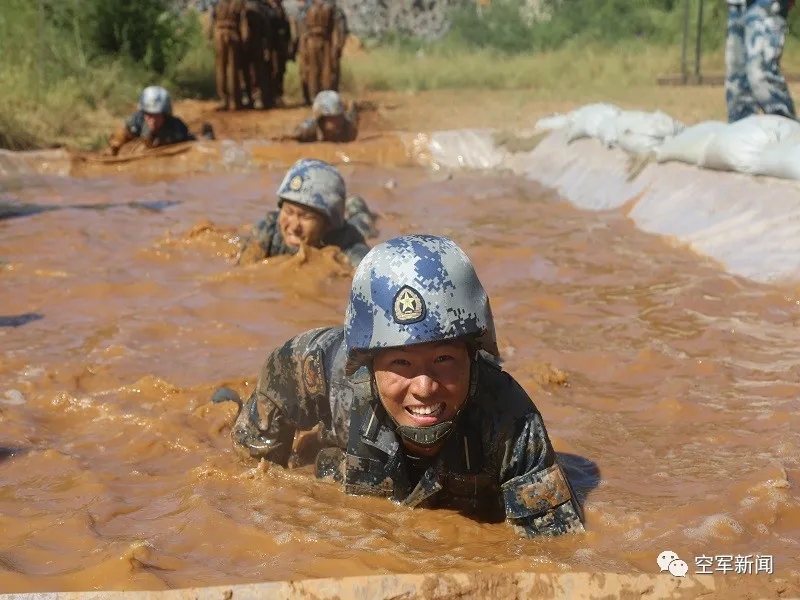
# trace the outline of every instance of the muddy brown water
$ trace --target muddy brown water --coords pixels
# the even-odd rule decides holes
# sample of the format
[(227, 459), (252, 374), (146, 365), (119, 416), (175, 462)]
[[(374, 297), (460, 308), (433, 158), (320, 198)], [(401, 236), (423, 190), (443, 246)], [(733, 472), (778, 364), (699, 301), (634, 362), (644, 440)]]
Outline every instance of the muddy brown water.
[[(588, 534), (554, 539), (520, 540), (503, 524), (481, 524), (451, 511), (410, 510), (380, 499), (346, 497), (336, 486), (314, 480), (308, 467), (292, 470), (246, 466), (233, 456), (228, 435), (235, 406), (210, 404), (211, 393), (222, 384), (247, 394), (268, 351), (299, 331), (342, 323), (351, 274), (327, 253), (236, 268), (230, 262), (238, 235), (273, 206), (282, 170), (155, 177), (28, 178), (2, 193), (8, 198), (38, 204), (125, 204), (102, 211), (64, 209), (0, 222), (0, 345), (0, 592), (166, 588), (383, 573), (561, 571), (657, 572), (656, 557), (663, 549), (677, 552), (695, 573), (694, 556), (772, 555), (776, 574), (800, 571), (800, 504), (797, 497), (800, 372), (799, 306), (795, 290), (757, 284), (725, 274), (717, 265), (638, 230), (620, 213), (583, 213), (518, 177), (461, 173), (449, 180), (421, 169), (343, 166), (350, 189), (363, 195), (382, 216), (379, 240), (414, 231), (450, 235), (470, 254), (491, 297), (505, 366), (530, 392), (585, 499)], [(567, 385), (558, 384), (558, 369), (567, 374)]]

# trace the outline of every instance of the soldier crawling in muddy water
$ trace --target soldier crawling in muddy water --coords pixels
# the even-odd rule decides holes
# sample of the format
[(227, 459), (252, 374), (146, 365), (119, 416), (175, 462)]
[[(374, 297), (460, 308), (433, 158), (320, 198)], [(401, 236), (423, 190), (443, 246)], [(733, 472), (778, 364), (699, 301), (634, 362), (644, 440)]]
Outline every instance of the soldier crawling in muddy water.
[(245, 242), (237, 260), (238, 264), (252, 263), (271, 256), (297, 253), (302, 243), (313, 247), (338, 246), (354, 268), (369, 251), (365, 238), (375, 236), (374, 225), (376, 219), (360, 196), (347, 196), (345, 183), (338, 169), (326, 162), (314, 159), (301, 159), (290, 168), (278, 189), (278, 210), (273, 210), (255, 226), (251, 235)]
[(331, 89), (319, 93), (316, 97), (313, 104), (313, 116), (302, 122), (292, 134), (280, 136), (276, 140), (281, 141), (292, 140), (303, 143), (322, 141), (343, 143), (354, 141), (358, 133), (358, 115), (355, 103), (346, 108), (339, 94)]
[(521, 536), (552, 535), (584, 531), (582, 509), (553, 449), (542, 416), (522, 387), (493, 360), (499, 354), (490, 302), (469, 258), (451, 239), (429, 235), (411, 235), (392, 239), (373, 248), (356, 269), (343, 327), (323, 327), (300, 334), (273, 351), (265, 361), (254, 391), (244, 405), (231, 389), (223, 388), (214, 395), (213, 401), (237, 400), (240, 408), (231, 432), (234, 448), (243, 457), (288, 465), (296, 432), (322, 424), (321, 439), (326, 446), (316, 457), (316, 474), (342, 484), (347, 494), (388, 497), (408, 507), (453, 508), (490, 521), (508, 521)]
[[(109, 139), (108, 153), (115, 157), (124, 145), (134, 140), (141, 139), (148, 148), (160, 147), (189, 141), (193, 141), (197, 139), (189, 130), (186, 124), (179, 118), (172, 114), (172, 104), (170, 96), (165, 88), (157, 86), (149, 86), (143, 90), (138, 103), (138, 110), (127, 119), (124, 125), (114, 132)], [(210, 124), (204, 124), (202, 138), (214, 140), (214, 134)]]

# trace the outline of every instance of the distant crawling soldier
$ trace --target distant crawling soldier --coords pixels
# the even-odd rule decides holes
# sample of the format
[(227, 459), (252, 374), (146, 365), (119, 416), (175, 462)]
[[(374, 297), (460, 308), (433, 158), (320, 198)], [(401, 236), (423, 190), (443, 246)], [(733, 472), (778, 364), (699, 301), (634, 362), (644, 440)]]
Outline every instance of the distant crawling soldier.
[[(142, 139), (148, 148), (160, 147), (190, 141), (195, 141), (196, 137), (190, 132), (186, 124), (179, 118), (172, 114), (172, 104), (170, 96), (167, 90), (159, 86), (150, 86), (144, 89), (139, 99), (138, 110), (128, 118), (123, 126), (113, 133), (109, 141), (109, 154), (116, 156), (124, 145), (136, 139)], [(209, 123), (203, 127), (203, 138), (214, 140), (213, 131)]]
[(376, 217), (369, 211), (363, 199), (358, 196), (347, 197), (345, 183), (338, 169), (326, 162), (314, 159), (301, 159), (290, 168), (278, 189), (278, 210), (270, 211), (265, 218), (255, 226), (251, 235), (244, 243), (238, 259), (239, 264), (255, 262), (271, 256), (297, 253), (302, 243), (312, 247), (337, 246), (353, 266), (357, 266), (369, 249), (364, 238), (374, 236), (373, 228)]
[(322, 424), (321, 439), (326, 446), (316, 456), (316, 475), (342, 483), (346, 494), (387, 497), (407, 507), (450, 508), (487, 521), (507, 522), (523, 537), (584, 532), (582, 509), (557, 458), (540, 412), (522, 387), (494, 361), (499, 354), (490, 302), (469, 258), (451, 239), (429, 235), (409, 235), (388, 240), (372, 249), (356, 269), (343, 327), (322, 327), (295, 336), (267, 357), (253, 392), (245, 404), (226, 387), (216, 392), (213, 401), (237, 400), (241, 406), (231, 432), (235, 451), (245, 459), (263, 459), (287, 467), (296, 432)]
[(293, 140), (303, 143), (317, 142), (319, 141), (345, 143), (354, 141), (358, 134), (358, 115), (355, 103), (351, 103), (350, 107), (346, 109), (339, 94), (331, 89), (319, 93), (315, 98), (312, 109), (313, 116), (302, 122), (292, 134), (280, 136), (278, 140)]

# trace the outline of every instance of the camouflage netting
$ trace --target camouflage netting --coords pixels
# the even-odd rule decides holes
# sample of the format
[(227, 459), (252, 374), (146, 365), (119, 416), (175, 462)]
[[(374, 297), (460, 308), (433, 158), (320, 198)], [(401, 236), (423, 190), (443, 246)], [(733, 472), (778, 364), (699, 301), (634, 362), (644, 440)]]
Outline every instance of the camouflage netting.
[[(449, 29), (449, 14), (453, 8), (465, 5), (475, 7), (475, 0), (338, 0), (346, 15), (351, 33), (362, 39), (380, 38), (390, 31), (398, 34), (418, 37), (431, 40), (441, 38)], [(215, 0), (177, 0), (182, 9), (191, 6), (203, 11), (207, 10)], [(284, 0), (284, 6), (290, 15), (295, 15), (302, 0)]]

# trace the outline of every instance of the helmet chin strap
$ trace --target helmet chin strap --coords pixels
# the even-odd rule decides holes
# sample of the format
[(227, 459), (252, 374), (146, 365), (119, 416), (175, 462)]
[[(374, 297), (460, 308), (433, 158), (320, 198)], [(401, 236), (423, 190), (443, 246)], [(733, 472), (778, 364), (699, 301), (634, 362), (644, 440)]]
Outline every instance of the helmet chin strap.
[(452, 420), (425, 427), (399, 426), (395, 420), (396, 431), (401, 438), (423, 448), (429, 448), (437, 446), (448, 437), (454, 428), (455, 416)]
[[(431, 426), (417, 427), (401, 425), (389, 414), (390, 418), (396, 427), (396, 433), (404, 440), (426, 449), (435, 447), (442, 443), (454, 430), (457, 419), (464, 407), (474, 395), (477, 385), (477, 353), (474, 353), (471, 359), (470, 368), (470, 384), (467, 398), (452, 419)], [(373, 372), (372, 379), (373, 394), (380, 400), (380, 391), (376, 383)]]

